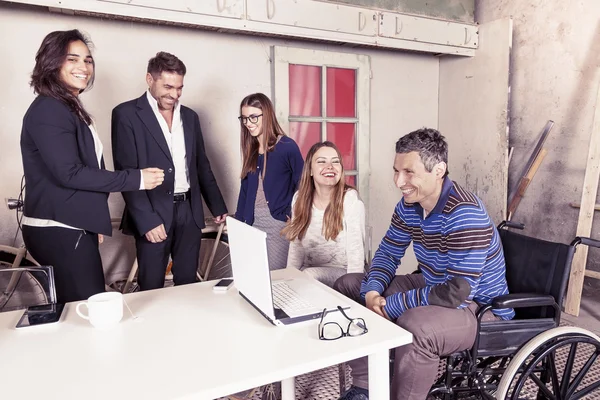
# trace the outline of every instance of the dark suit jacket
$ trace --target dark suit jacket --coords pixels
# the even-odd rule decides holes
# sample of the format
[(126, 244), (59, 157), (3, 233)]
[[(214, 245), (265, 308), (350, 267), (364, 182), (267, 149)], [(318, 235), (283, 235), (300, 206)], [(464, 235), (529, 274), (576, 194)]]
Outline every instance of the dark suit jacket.
[(141, 176), (139, 170), (108, 171), (104, 169), (104, 161), (99, 166), (95, 151), (92, 133), (86, 124), (82, 121), (62, 102), (53, 98), (41, 95), (33, 101), (24, 117), (21, 138), (21, 149), (26, 185), (24, 214), (29, 217), (54, 220), (71, 226), (106, 235), (111, 235), (112, 230), (107, 199), (109, 192), (139, 190)]
[[(144, 93), (140, 98), (123, 103), (114, 109), (112, 115), (112, 143), (115, 169), (158, 167), (164, 170), (165, 178), (163, 184), (150, 191), (123, 193), (126, 204), (121, 225), (122, 232), (141, 236), (163, 223), (168, 233), (172, 223), (175, 168), (167, 143), (158, 121)], [(226, 214), (226, 206), (212, 171), (206, 154), (198, 115), (191, 109), (181, 105), (181, 117), (183, 125), (191, 195), (191, 207), (195, 222), (199, 228), (205, 228), (202, 202), (202, 196), (214, 216)]]

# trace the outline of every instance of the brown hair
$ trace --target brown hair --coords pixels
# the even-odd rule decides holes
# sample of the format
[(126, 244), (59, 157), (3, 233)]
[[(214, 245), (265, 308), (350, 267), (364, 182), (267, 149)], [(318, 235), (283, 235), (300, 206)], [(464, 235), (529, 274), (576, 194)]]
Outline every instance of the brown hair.
[[(280, 137), (285, 136), (284, 132), (277, 120), (272, 102), (267, 96), (261, 93), (256, 93), (247, 96), (241, 101), (240, 108), (240, 116), (242, 108), (246, 106), (260, 109), (262, 112), (262, 133), (259, 139), (263, 141), (263, 146), (265, 153), (263, 164), (263, 177), (266, 172), (267, 152), (273, 150)], [(252, 136), (246, 126), (240, 120), (241, 126), (241, 144), (242, 164), (241, 179), (245, 178), (248, 173), (256, 171), (258, 158), (259, 146), (258, 138)]]
[[(60, 77), (60, 72), (65, 62), (70, 44), (76, 41), (82, 41), (89, 49), (92, 42), (77, 29), (66, 31), (55, 31), (48, 34), (43, 40), (41, 45), (36, 54), (35, 59), (36, 63), (31, 76), (30, 86), (34, 89), (34, 93), (46, 96), (51, 97), (62, 102), (83, 121), (89, 125), (92, 121), (91, 117), (84, 108), (78, 97), (74, 95), (66, 86)], [(92, 74), (85, 90), (91, 89), (95, 76), (95, 68)], [(92, 62), (95, 67), (95, 63), (92, 58)]]
[(173, 55), (169, 53), (165, 52), (158, 52), (155, 57), (151, 58), (148, 63), (147, 69), (147, 73), (150, 73), (155, 80), (160, 78), (162, 72), (175, 73), (184, 77), (186, 73), (186, 68), (184, 63), (180, 59)]
[[(299, 184), (299, 188), (292, 213), (293, 217), (288, 221), (282, 232), (286, 239), (292, 241), (296, 239), (302, 240), (303, 239), (310, 224), (312, 216), (313, 199), (315, 192), (315, 188), (314, 179), (311, 175), (312, 161), (316, 152), (323, 147), (329, 147), (335, 149), (341, 162), (342, 157), (340, 152), (333, 142), (325, 141), (314, 144), (310, 149), (307, 154)], [(341, 164), (342, 170), (339, 182), (334, 188), (328, 205), (324, 213), (322, 233), (326, 240), (334, 240), (343, 228), (343, 205), (345, 193), (349, 190), (355, 189), (353, 186), (346, 184), (343, 164)]]

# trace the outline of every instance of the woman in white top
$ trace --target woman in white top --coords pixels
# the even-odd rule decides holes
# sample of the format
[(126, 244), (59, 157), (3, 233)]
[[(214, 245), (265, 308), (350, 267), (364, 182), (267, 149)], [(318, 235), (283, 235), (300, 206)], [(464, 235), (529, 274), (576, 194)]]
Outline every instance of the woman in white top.
[(89, 41), (77, 30), (51, 32), (45, 37), (36, 55), (36, 62), (32, 75), (31, 85), (37, 95), (24, 116), (21, 137), (21, 149), (26, 186), (23, 223), (23, 238), (28, 250), (39, 264), (54, 266), (57, 300), (61, 303), (85, 299), (92, 295), (105, 290), (103, 269), (98, 247), (104, 235), (111, 235), (111, 224), (107, 200), (109, 192), (132, 191), (155, 188), (163, 182), (164, 172), (158, 168), (134, 169), (115, 172), (105, 170), (102, 156), (103, 146), (94, 128), (92, 119), (79, 100), (79, 95), (93, 84), (95, 64), (88, 46)]
[(304, 271), (318, 280), (330, 286), (341, 276), (347, 273), (364, 272), (365, 263), (364, 250), (365, 224), (365, 209), (356, 189), (345, 183), (345, 177), (341, 154), (332, 142), (325, 141), (312, 146), (307, 155), (298, 190), (292, 202), (292, 217), (282, 232), (291, 242), (288, 257), (288, 267), (293, 267)]

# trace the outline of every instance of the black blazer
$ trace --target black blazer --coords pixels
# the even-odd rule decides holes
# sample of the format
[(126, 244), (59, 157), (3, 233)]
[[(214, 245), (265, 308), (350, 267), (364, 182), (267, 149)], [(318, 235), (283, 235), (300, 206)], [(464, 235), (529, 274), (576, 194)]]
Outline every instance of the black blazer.
[(71, 226), (106, 235), (111, 235), (112, 231), (107, 200), (109, 192), (128, 191), (139, 190), (141, 176), (139, 170), (125, 170), (117, 172), (104, 170), (104, 160), (98, 165), (92, 134), (86, 123), (82, 121), (62, 102), (51, 97), (40, 95), (33, 101), (24, 117), (21, 138), (21, 149), (26, 185), (26, 193), (24, 205), (24, 214), (29, 217), (54, 220)]
[[(175, 168), (167, 143), (158, 121), (144, 93), (141, 97), (121, 104), (114, 108), (112, 115), (112, 144), (113, 156), (116, 169), (157, 167), (163, 169), (165, 174), (165, 181), (152, 191), (130, 192), (123, 194), (126, 204), (120, 228), (127, 234), (142, 235), (163, 223), (168, 233), (172, 223)], [(191, 195), (191, 207), (195, 223), (201, 229), (205, 227), (202, 201), (202, 197), (213, 215), (218, 216), (227, 213), (226, 206), (212, 171), (206, 154), (198, 115), (190, 109), (182, 105), (180, 109), (183, 126)]]

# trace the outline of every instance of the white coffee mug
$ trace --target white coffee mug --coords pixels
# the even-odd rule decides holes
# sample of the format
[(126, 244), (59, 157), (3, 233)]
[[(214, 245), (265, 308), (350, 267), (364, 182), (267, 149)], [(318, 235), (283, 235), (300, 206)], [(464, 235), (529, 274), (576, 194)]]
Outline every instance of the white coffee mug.
[[(123, 318), (123, 295), (118, 292), (104, 292), (89, 297), (87, 301), (77, 304), (76, 311), (79, 316), (90, 321), (93, 326), (97, 328), (108, 328), (117, 324)], [(87, 316), (81, 312), (81, 306), (87, 306), (88, 310)]]

